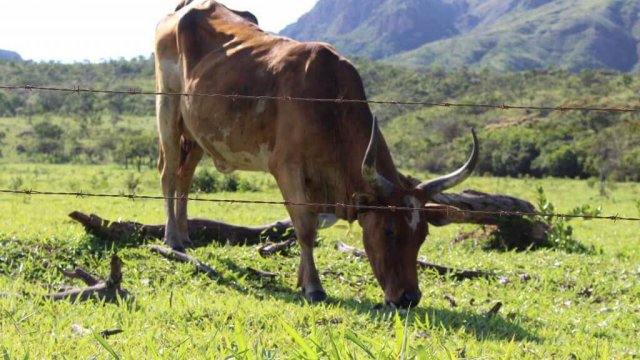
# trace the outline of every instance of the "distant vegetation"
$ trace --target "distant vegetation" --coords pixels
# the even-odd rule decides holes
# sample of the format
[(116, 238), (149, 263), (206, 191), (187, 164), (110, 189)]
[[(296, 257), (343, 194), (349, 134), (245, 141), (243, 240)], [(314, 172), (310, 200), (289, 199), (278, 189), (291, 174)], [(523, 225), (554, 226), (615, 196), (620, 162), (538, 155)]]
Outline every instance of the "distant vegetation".
[[(469, 126), (478, 129), (481, 142), (481, 157), (478, 173), (500, 176), (548, 176), (640, 181), (640, 113), (614, 114), (605, 112), (493, 110), (472, 107), (452, 108), (413, 106), (376, 105), (372, 108), (382, 124), (384, 133), (394, 156), (402, 168), (440, 173), (459, 167), (470, 150)], [(5, 161), (42, 161), (56, 163), (116, 163), (137, 168), (154, 165), (158, 152), (154, 116), (154, 98), (150, 96), (75, 94), (37, 91), (0, 91), (0, 152)], [(357, 64), (371, 99), (446, 101), (450, 102), (548, 106), (602, 106), (639, 107), (640, 81), (637, 76), (618, 72), (586, 70), (576, 73), (552, 69), (505, 74), (464, 69), (452, 72), (437, 68), (416, 71), (360, 60)], [(22, 62), (0, 62), (0, 84), (54, 85), (70, 88), (74, 86), (128, 90), (133, 88), (153, 90), (153, 65), (150, 59), (139, 58), (129, 61), (113, 61), (102, 64), (66, 64)]]

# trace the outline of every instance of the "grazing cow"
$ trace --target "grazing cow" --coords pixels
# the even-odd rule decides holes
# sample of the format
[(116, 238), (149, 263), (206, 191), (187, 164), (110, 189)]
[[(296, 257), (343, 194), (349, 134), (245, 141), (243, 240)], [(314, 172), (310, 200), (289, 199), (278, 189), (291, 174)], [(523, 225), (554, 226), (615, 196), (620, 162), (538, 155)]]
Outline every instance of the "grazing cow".
[[(412, 187), (396, 169), (388, 148), (366, 103), (317, 102), (195, 96), (157, 95), (157, 118), (161, 147), (160, 169), (163, 195), (177, 200), (165, 200), (167, 223), (164, 242), (173, 248), (183, 250), (189, 243), (187, 224), (187, 195), (196, 165), (205, 153), (212, 158), (218, 170), (226, 173), (237, 169), (269, 172), (274, 176), (284, 198), (301, 246), (301, 258), (297, 282), (311, 302), (327, 298), (314, 263), (313, 246), (319, 215), (328, 214), (352, 222), (357, 220), (363, 229), (364, 246), (374, 273), (384, 292), (385, 302), (402, 307), (416, 305), (420, 299), (416, 262), (419, 249), (427, 234), (428, 223), (443, 214), (416, 210), (395, 212), (381, 209), (359, 209), (349, 206), (295, 206), (302, 203), (421, 208), (436, 194), (463, 181), (474, 168), (477, 158), (477, 140), (474, 133), (474, 147), (470, 158), (464, 166), (454, 173)], [(155, 47), (157, 91), (208, 94), (231, 94), (255, 96), (366, 100), (362, 80), (354, 66), (328, 44), (315, 42), (303, 43), (261, 31), (253, 14), (231, 10), (216, 1), (206, 0), (185, 1), (158, 23)]]

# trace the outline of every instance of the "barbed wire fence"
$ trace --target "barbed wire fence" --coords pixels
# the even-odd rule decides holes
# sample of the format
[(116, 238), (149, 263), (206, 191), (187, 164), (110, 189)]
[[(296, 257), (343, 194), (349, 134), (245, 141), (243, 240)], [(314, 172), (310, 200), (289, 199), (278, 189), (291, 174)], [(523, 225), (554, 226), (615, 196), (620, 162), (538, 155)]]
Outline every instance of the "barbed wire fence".
[(80, 94), (85, 93), (140, 96), (156, 96), (160, 95), (173, 96), (223, 98), (231, 100), (266, 100), (296, 102), (311, 102), (345, 104), (351, 103), (385, 105), (405, 105), (439, 107), (464, 107), (507, 110), (526, 110), (549, 111), (592, 111), (618, 113), (640, 113), (640, 108), (630, 107), (573, 106), (544, 106), (474, 103), (463, 103), (428, 101), (381, 100), (346, 99), (342, 98), (333, 99), (325, 98), (312, 98), (289, 96), (276, 96), (254, 95), (211, 93), (162, 92), (152, 91), (146, 91), (131, 87), (127, 90), (98, 89), (84, 88), (79, 86), (65, 87), (55, 87), (24, 85), (0, 85), (0, 89), (5, 90), (45, 91), (62, 92)]
[[(245, 200), (239, 199), (225, 199), (190, 197), (168, 197), (148, 195), (126, 194), (92, 193), (79, 191), (75, 192), (64, 192), (29, 190), (14, 190), (0, 189), (0, 193), (7, 194), (34, 196), (61, 196), (81, 198), (112, 198), (132, 200), (184, 200), (201, 202), (236, 204), (276, 205), (291, 206), (307, 206), (321, 208), (339, 208), (361, 210), (381, 210), (394, 212), (399, 211), (439, 212), (446, 211), (446, 207), (439, 209), (408, 207), (364, 205), (359, 205), (339, 203), (302, 203), (286, 201)], [(525, 216), (534, 217), (536, 216), (562, 218), (581, 218), (587, 220), (637, 221), (640, 221), (640, 218), (614, 215), (606, 216), (586, 214), (568, 214), (513, 211), (488, 211), (455, 209), (455, 212), (470, 214), (504, 216)]]
[[(142, 90), (132, 87), (127, 90), (99, 89), (83, 88), (79, 86), (63, 87), (24, 85), (0, 85), (0, 90), (19, 91), (43, 91), (60, 92), (80, 94), (87, 93), (114, 95), (147, 96), (171, 96), (224, 98), (232, 101), (241, 100), (262, 100), (296, 102), (308, 102), (346, 104), (352, 103), (365, 104), (421, 106), (453, 108), (457, 107), (511, 110), (558, 111), (562, 112), (577, 111), (619, 113), (640, 113), (640, 108), (632, 107), (572, 106), (543, 106), (477, 103), (463, 103), (427, 101), (379, 100), (310, 98), (287, 96), (263, 96), (236, 94), (208, 93), (164, 92)], [(308, 206), (322, 208), (347, 208), (361, 210), (405, 211), (416, 211), (425, 212), (442, 210), (426, 208), (360, 205), (336, 203), (332, 204), (324, 203), (299, 203), (287, 201), (275, 201), (203, 198), (197, 197), (169, 197), (133, 194), (121, 194), (95, 193), (79, 191), (74, 192), (6, 189), (0, 189), (0, 194), (31, 196), (61, 196), (81, 198), (106, 198), (136, 200), (185, 200), (201, 202), (236, 204), (301, 206)], [(640, 217), (613, 215), (526, 212), (518, 211), (487, 211), (456, 209), (459, 213), (503, 216), (533, 217), (538, 216), (554, 218), (619, 221), (640, 222)]]

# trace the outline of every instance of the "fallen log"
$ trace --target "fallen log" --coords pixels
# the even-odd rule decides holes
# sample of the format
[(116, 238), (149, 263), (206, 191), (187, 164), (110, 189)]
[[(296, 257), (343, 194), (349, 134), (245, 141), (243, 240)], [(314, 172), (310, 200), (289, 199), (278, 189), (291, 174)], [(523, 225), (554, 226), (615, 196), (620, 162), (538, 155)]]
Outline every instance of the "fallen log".
[[(282, 242), (296, 239), (292, 221), (288, 219), (279, 220), (267, 225), (257, 226), (243, 226), (205, 219), (189, 219), (188, 223), (190, 239), (197, 245), (204, 245), (214, 242), (232, 245), (255, 245), (269, 241), (274, 242)], [(94, 214), (88, 215), (78, 211), (74, 211), (68, 215), (72, 219), (81, 223), (87, 232), (104, 240), (116, 241), (140, 237), (147, 237), (159, 239), (163, 239), (165, 224), (147, 225), (130, 221), (111, 221)], [(332, 225), (337, 221), (330, 217), (322, 216), (319, 220), (319, 228), (325, 228)]]
[[(428, 221), (435, 226), (443, 226), (455, 223), (463, 223), (485, 225), (493, 225), (493, 233), (501, 237), (500, 241), (508, 248), (525, 249), (523, 248), (542, 246), (547, 243), (548, 224), (538, 219), (525, 218), (519, 215), (507, 215), (511, 212), (533, 214), (537, 213), (535, 207), (526, 200), (504, 195), (488, 194), (472, 190), (466, 190), (459, 194), (440, 193), (434, 196), (433, 201), (424, 206), (432, 213)], [(253, 245), (268, 242), (278, 243), (296, 239), (291, 220), (287, 219), (260, 226), (241, 226), (205, 219), (188, 219), (189, 236), (197, 247), (214, 242), (232, 245)], [(115, 241), (137, 237), (163, 239), (165, 224), (149, 225), (128, 221), (110, 221), (93, 214), (89, 215), (76, 211), (69, 214), (71, 218), (81, 223), (89, 233), (104, 239)], [(325, 228), (334, 224), (336, 220), (329, 217), (322, 217), (319, 222), (320, 228)], [(277, 251), (283, 249), (276, 246)]]
[(547, 236), (550, 227), (548, 223), (535, 216), (523, 216), (517, 214), (538, 214), (535, 208), (529, 201), (505, 195), (488, 194), (472, 190), (466, 190), (459, 194), (442, 193), (434, 196), (432, 203), (426, 204), (426, 208), (432, 210), (436, 216), (430, 217), (429, 222), (435, 226), (444, 226), (454, 223), (487, 225), (484, 237), (491, 238), (491, 247), (509, 250), (514, 249), (520, 250), (550, 246)]
[(274, 254), (286, 252), (285, 251), (296, 245), (298, 239), (293, 239), (287, 240), (283, 242), (269, 242), (259, 248), (258, 250), (261, 257), (265, 258)]
[[(432, 270), (442, 276), (449, 276), (458, 280), (480, 278), (490, 278), (496, 275), (490, 272), (474, 270), (460, 270), (440, 265), (430, 263), (423, 260), (418, 260), (417, 263), (418, 268)], [(341, 252), (347, 253), (357, 257), (367, 258), (366, 251), (352, 247), (342, 242), (337, 242), (333, 245), (335, 249)]]
[(129, 291), (121, 288), (122, 276), (122, 263), (117, 255), (113, 255), (111, 259), (111, 269), (110, 274), (107, 280), (99, 280), (95, 278), (83, 269), (77, 268), (72, 272), (63, 272), (65, 276), (74, 279), (80, 279), (89, 287), (82, 289), (73, 289), (60, 292), (42, 295), (42, 297), (57, 300), (86, 301), (90, 299), (94, 299), (103, 300), (109, 302), (113, 302), (119, 297), (124, 299), (130, 295)]

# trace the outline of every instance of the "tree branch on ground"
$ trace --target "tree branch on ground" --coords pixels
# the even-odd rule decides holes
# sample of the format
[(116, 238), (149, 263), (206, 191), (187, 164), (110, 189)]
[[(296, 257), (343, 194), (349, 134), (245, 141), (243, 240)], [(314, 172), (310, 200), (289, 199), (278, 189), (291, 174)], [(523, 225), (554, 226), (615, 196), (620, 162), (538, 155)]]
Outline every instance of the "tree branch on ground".
[(123, 278), (122, 273), (122, 263), (120, 259), (117, 255), (113, 255), (111, 259), (111, 267), (110, 274), (107, 280), (99, 280), (90, 275), (85, 269), (77, 268), (72, 272), (63, 271), (64, 275), (72, 279), (80, 279), (89, 287), (82, 289), (73, 289), (56, 293), (41, 295), (45, 298), (56, 300), (86, 301), (90, 299), (96, 299), (111, 302), (115, 301), (118, 297), (123, 299), (131, 295), (129, 291), (121, 288), (121, 283)]

